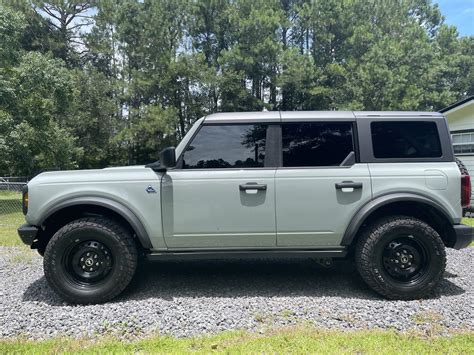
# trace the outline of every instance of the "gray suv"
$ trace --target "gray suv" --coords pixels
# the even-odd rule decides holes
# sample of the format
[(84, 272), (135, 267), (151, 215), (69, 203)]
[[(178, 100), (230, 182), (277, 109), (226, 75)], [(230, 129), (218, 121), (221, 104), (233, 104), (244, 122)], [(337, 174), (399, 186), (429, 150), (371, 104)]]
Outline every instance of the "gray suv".
[(440, 113), (420, 112), (262, 112), (213, 114), (199, 119), (176, 148), (167, 148), (162, 152), (160, 161), (144, 166), (108, 168), (100, 170), (46, 172), (35, 177), (24, 190), (23, 205), (27, 223), (18, 229), (22, 240), (43, 255), (45, 276), (54, 291), (71, 303), (96, 303), (108, 301), (121, 293), (133, 279), (139, 259), (157, 260), (265, 257), (284, 258), (313, 258), (324, 265), (330, 265), (334, 258), (352, 257), (363, 280), (376, 292), (390, 299), (415, 299), (427, 295), (442, 279), (446, 262), (445, 248), (465, 248), (472, 242), (473, 229), (461, 223), (463, 211), (470, 203), (470, 177), (462, 173), (455, 159), (445, 118)]

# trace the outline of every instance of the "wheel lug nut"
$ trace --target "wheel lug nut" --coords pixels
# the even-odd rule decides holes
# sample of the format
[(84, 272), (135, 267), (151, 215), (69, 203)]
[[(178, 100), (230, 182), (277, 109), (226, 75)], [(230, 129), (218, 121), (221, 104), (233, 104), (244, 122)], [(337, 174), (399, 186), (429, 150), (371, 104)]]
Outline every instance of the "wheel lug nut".
[(97, 261), (96, 266), (99, 266), (99, 263)]
[(394, 262), (398, 264), (400, 262), (398, 260), (394, 260), (396, 261)]
[(395, 254), (398, 256), (400, 256), (400, 253), (398, 252)]
[(409, 257), (411, 260), (413, 257), (413, 255), (410, 254)]

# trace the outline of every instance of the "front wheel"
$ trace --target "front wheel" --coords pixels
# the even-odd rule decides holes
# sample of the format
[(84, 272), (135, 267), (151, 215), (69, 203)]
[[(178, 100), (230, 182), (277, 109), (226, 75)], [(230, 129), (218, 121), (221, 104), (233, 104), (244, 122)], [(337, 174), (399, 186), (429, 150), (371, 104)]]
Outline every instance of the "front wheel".
[(374, 223), (361, 235), (356, 248), (355, 257), (357, 268), (363, 280), (376, 292), (390, 299), (417, 299), (427, 295), (441, 280), (445, 271), (446, 261), (445, 247), (438, 233), (426, 223), (416, 218), (404, 216), (395, 216), (382, 219)]
[(115, 297), (123, 291), (133, 278), (137, 265), (137, 251), (135, 243), (129, 232), (114, 221), (102, 218), (83, 218), (71, 222), (60, 229), (53, 237), (47, 245), (44, 256), (44, 268), (45, 276), (52, 289), (61, 297), (71, 303), (85, 304), (105, 302)]

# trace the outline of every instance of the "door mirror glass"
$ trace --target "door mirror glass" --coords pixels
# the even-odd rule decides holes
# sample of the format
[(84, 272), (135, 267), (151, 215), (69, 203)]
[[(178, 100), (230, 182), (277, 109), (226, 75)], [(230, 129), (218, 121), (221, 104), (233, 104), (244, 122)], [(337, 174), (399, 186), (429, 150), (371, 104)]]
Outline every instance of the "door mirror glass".
[(167, 148), (166, 148), (160, 152), (160, 163), (161, 167), (168, 168), (174, 168), (176, 165), (176, 159), (175, 148), (173, 147), (169, 147)]

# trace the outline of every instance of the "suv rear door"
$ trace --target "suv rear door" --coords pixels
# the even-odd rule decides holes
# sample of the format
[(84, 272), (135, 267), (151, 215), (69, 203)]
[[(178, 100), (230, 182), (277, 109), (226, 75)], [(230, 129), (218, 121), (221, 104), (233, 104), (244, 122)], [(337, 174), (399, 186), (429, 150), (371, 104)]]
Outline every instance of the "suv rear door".
[(354, 117), (323, 119), (317, 122), (300, 120), (296, 117), (286, 119), (282, 112), (281, 136), (282, 134), (281, 165), (277, 170), (275, 182), (276, 196), (277, 245), (283, 247), (327, 247), (340, 245), (344, 232), (358, 209), (371, 200), (371, 182), (367, 164), (357, 163), (356, 137), (355, 121)]
[[(165, 242), (169, 248), (201, 248), (205, 249), (234, 248), (266, 248), (276, 246), (275, 203), (275, 188), (274, 179), (276, 168), (272, 163), (269, 151), (267, 135), (272, 131), (270, 123), (237, 121), (234, 123), (205, 121), (178, 159), (177, 168), (167, 172), (162, 181), (162, 213)], [(275, 120), (280, 121), (277, 113)]]

